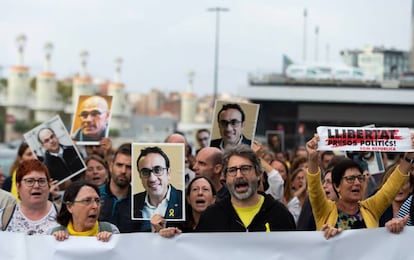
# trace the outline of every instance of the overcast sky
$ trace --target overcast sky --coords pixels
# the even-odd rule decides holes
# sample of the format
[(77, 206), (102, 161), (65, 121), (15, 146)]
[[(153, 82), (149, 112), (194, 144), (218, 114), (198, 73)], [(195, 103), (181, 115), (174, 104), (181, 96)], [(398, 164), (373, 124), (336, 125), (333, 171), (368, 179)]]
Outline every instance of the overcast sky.
[[(15, 37), (23, 33), (28, 37), (23, 64), (30, 66), (32, 74), (42, 70), (44, 57), (43, 45), (50, 40), (55, 46), (52, 58), (52, 69), (60, 79), (80, 71), (80, 50), (89, 50), (88, 72), (93, 76), (113, 79), (115, 58), (120, 57), (124, 59), (121, 78), (128, 92), (148, 92), (152, 87), (165, 91), (184, 91), (188, 84), (188, 72), (195, 71), (194, 87), (197, 94), (213, 94), (213, 82), (215, 25), (215, 14), (206, 10), (210, 7), (225, 7), (231, 9), (221, 14), (220, 43), (219, 92), (237, 94), (237, 87), (247, 84), (247, 73), (266, 72), (281, 72), (283, 54), (290, 56), (294, 61), (301, 62), (303, 57), (304, 7), (308, 9), (307, 28), (307, 60), (315, 60), (315, 27), (319, 26), (318, 61), (340, 61), (339, 51), (345, 49), (363, 48), (367, 46), (382, 46), (407, 51), (411, 45), (411, 1), (407, 0), (272, 0), (145, 0), (1, 0), (0, 37), (0, 65), (4, 68), (17, 64), (18, 58)], [(1, 77), (7, 75), (7, 69), (3, 69)], [(326, 50), (329, 44), (329, 56)]]

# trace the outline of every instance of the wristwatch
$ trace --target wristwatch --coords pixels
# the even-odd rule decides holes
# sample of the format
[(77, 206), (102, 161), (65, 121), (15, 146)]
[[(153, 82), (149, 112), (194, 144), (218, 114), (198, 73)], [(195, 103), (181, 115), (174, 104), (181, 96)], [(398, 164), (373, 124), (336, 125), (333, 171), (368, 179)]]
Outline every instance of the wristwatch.
[(409, 158), (405, 156), (404, 159), (405, 161), (411, 164), (414, 164), (414, 159), (410, 158)]

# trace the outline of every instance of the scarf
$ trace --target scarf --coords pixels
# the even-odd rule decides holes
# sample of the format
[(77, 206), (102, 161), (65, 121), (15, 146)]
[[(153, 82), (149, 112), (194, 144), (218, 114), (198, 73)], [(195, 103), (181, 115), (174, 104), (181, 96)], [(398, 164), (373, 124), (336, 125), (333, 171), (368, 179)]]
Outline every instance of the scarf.
[(82, 232), (75, 231), (73, 227), (72, 220), (70, 220), (68, 224), (67, 229), (70, 235), (77, 236), (95, 236), (98, 234), (99, 230), (99, 227), (98, 222), (97, 220), (93, 228), (89, 230), (85, 231), (80, 231)]

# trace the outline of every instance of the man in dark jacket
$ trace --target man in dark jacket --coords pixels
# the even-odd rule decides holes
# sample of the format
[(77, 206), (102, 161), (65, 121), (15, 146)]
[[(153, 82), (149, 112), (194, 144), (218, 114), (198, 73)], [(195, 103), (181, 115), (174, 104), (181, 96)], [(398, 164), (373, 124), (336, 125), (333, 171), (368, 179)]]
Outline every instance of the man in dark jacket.
[(128, 233), (142, 231), (142, 221), (132, 220), (131, 215), (131, 184), (130, 186), (131, 178), (131, 143), (127, 143), (121, 145), (115, 153), (110, 166), (111, 171), (110, 174), (110, 181), (100, 190), (102, 203), (99, 220), (109, 222), (117, 226), (121, 233)]
[(43, 157), (38, 158), (47, 166), (49, 171), (51, 178), (60, 182), (67, 179), (72, 176), (83, 171), (86, 167), (80, 155), (76, 150), (73, 145), (69, 146), (64, 145), (60, 144), (55, 132), (50, 128), (43, 128), (38, 131), (38, 140), (46, 151)]
[(225, 176), (228, 190), (229, 190), (231, 197), (227, 199), (220, 201), (208, 208), (202, 215), (196, 230), (204, 232), (230, 232), (273, 231), (292, 230), (296, 229), (294, 220), (292, 216), (283, 204), (275, 200), (269, 195), (257, 192), (260, 176), (263, 171), (259, 159), (252, 149), (245, 145), (237, 145), (230, 149), (226, 150), (223, 156), (223, 172)]

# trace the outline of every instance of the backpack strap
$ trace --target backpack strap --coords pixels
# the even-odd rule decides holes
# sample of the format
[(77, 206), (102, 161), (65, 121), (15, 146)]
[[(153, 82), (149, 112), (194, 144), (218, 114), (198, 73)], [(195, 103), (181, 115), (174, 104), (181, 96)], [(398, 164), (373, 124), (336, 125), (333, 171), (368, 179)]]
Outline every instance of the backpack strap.
[(13, 215), (16, 207), (16, 204), (12, 205), (10, 205), (4, 208), (2, 217), (1, 221), (2, 225), (2, 231), (5, 231), (8, 226)]
[(99, 222), (99, 232), (105, 231), (113, 233), (111, 232), (113, 231), (111, 223), (107, 222)]

